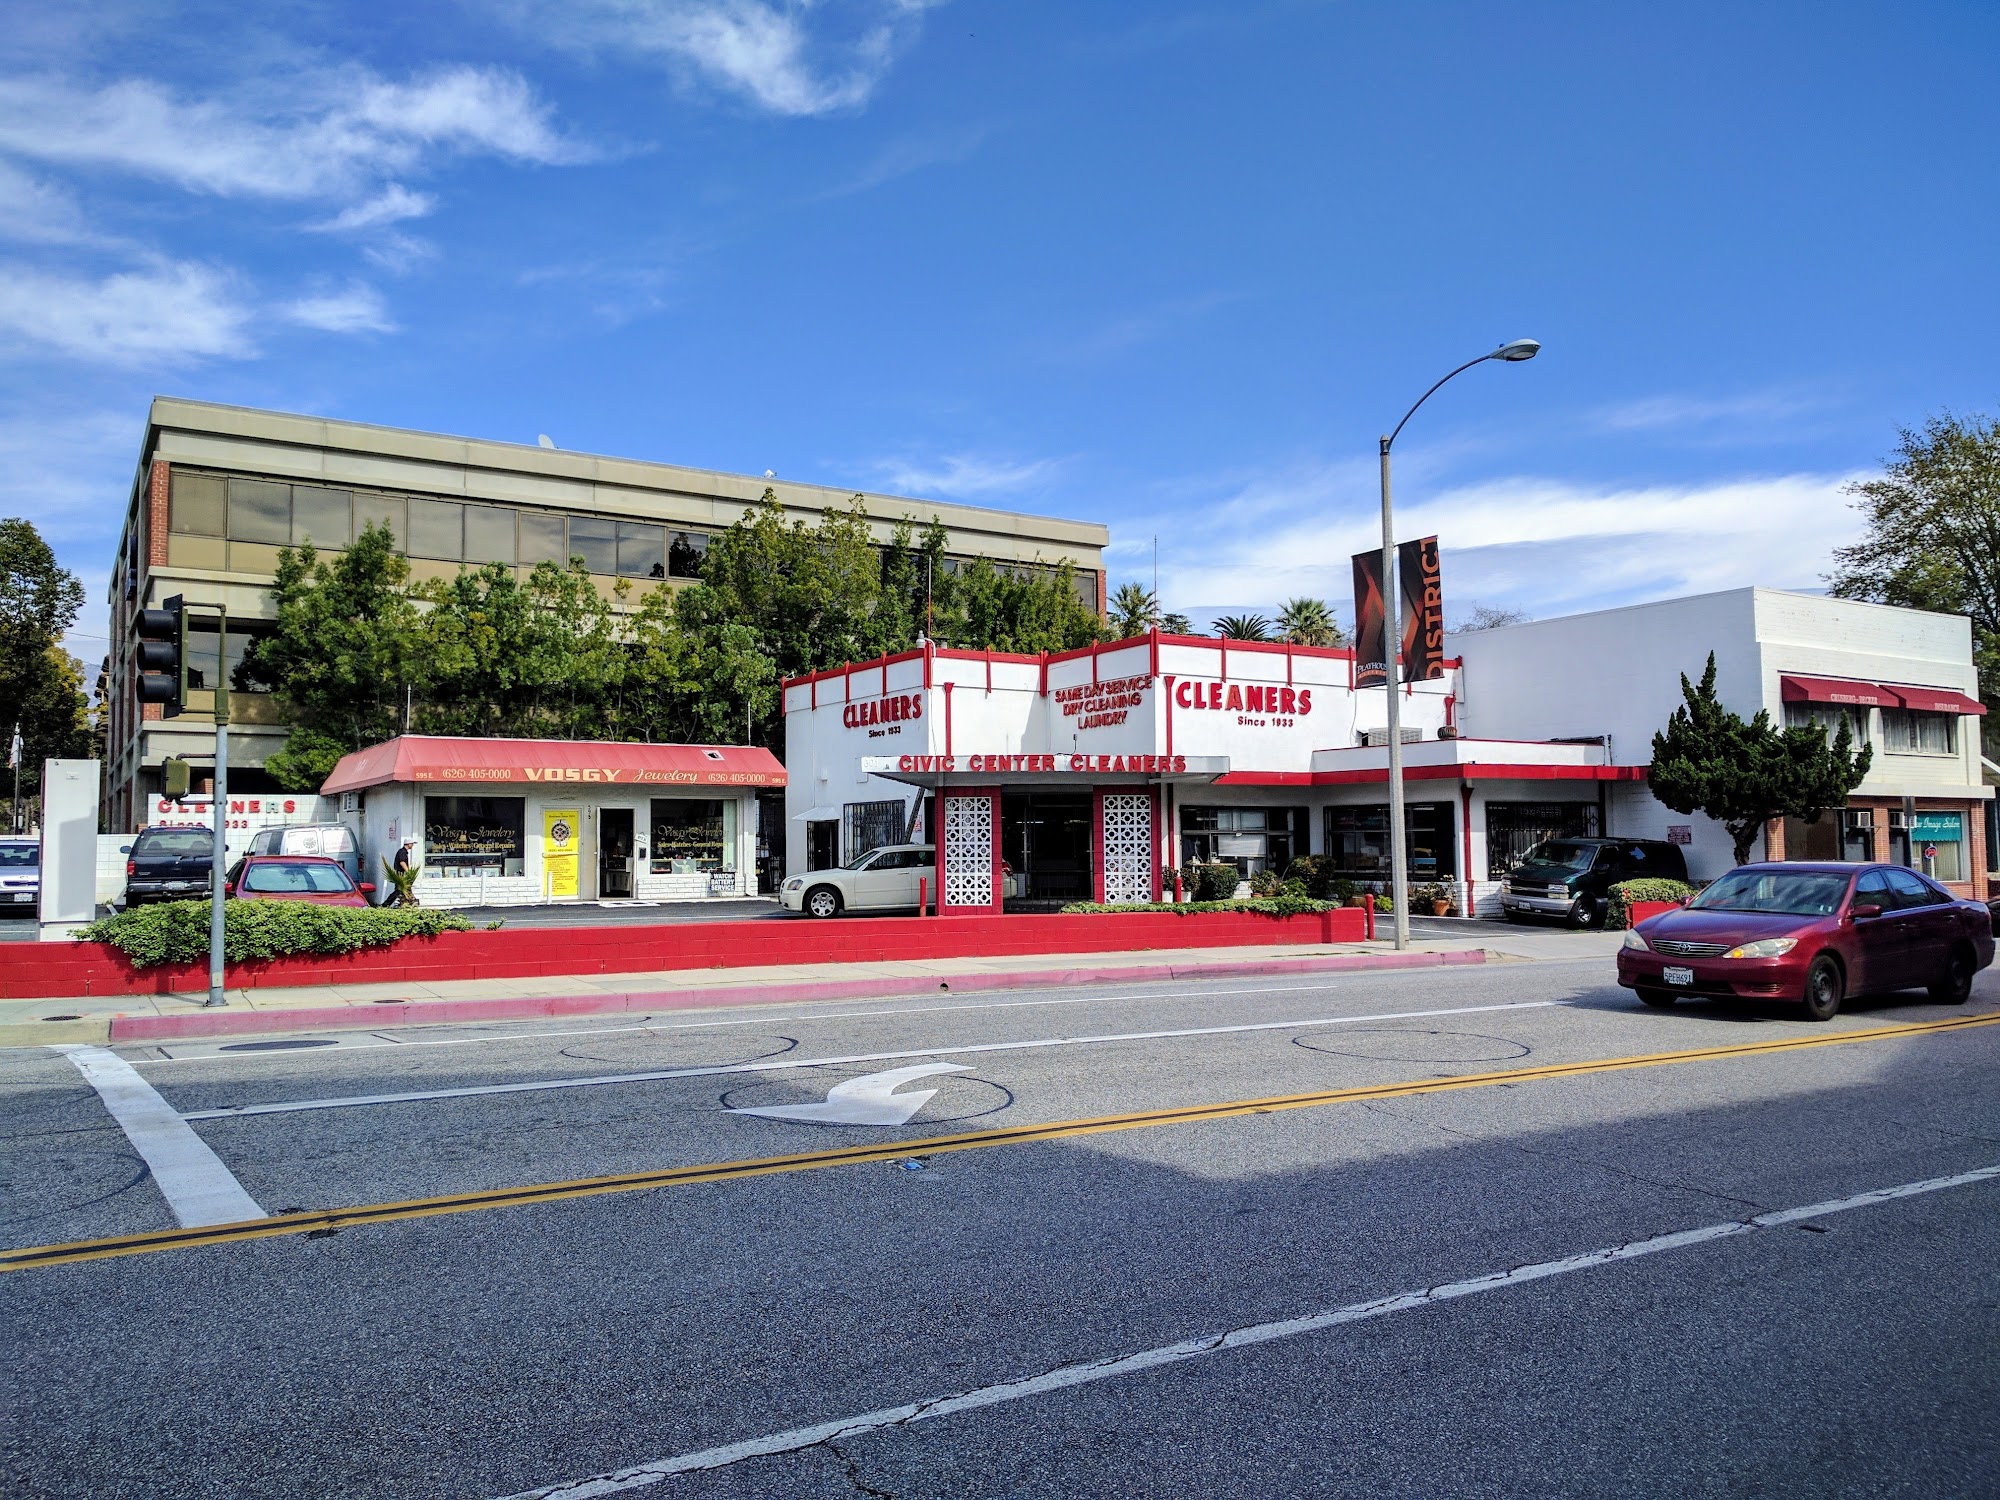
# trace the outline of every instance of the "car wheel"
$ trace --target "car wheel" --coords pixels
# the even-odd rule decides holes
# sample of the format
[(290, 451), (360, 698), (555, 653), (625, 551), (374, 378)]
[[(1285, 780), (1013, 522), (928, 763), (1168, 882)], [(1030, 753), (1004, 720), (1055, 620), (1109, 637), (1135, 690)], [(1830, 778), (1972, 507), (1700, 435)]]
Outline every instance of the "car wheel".
[(1677, 996), (1671, 991), (1649, 988), (1638, 988), (1635, 993), (1643, 1003), (1649, 1006), (1659, 1008), (1670, 1008), (1675, 1005)]
[(1844, 996), (1844, 977), (1838, 963), (1830, 957), (1823, 955), (1813, 961), (1806, 977), (1802, 998), (1806, 1017), (1815, 1022), (1829, 1021), (1838, 1013)]
[(821, 885), (807, 892), (802, 905), (804, 911), (813, 918), (826, 919), (838, 915), (842, 906), (840, 895), (833, 887)]
[(1600, 919), (1596, 906), (1588, 896), (1579, 896), (1568, 912), (1566, 920), (1569, 926), (1577, 930), (1583, 930), (1595, 927)]
[(1929, 997), (1934, 1003), (1958, 1005), (1969, 1001), (1975, 970), (1972, 956), (1969, 950), (1961, 946), (1953, 950), (1949, 956), (1944, 976), (1929, 986)]

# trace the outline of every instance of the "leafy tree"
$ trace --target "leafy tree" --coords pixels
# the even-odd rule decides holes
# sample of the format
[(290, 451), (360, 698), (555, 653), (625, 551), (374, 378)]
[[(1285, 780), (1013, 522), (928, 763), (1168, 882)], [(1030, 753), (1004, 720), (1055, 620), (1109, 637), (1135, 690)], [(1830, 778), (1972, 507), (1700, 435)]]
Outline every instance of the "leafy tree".
[(1159, 617), (1159, 628), (1163, 633), (1190, 636), (1194, 634), (1194, 629), (1191, 621), (1187, 615), (1176, 612), (1163, 614)]
[(1674, 711), (1665, 730), (1655, 735), (1648, 787), (1656, 798), (1676, 812), (1704, 814), (1723, 824), (1733, 840), (1735, 862), (1746, 863), (1754, 841), (1768, 820), (1789, 815), (1813, 823), (1829, 808), (1842, 805), (1867, 773), (1873, 754), (1869, 746), (1854, 754), (1849, 727), (1843, 719), (1832, 742), (1817, 725), (1775, 729), (1762, 708), (1748, 721), (1721, 704), (1715, 690), (1716, 664), (1712, 651), (1698, 687), (1682, 674), (1684, 705)]
[(431, 666), (420, 614), (409, 585), (409, 564), (396, 552), (393, 533), (385, 526), (370, 525), (348, 549), (326, 563), (310, 544), (281, 550), (271, 593), (277, 608), (274, 630), (252, 642), (232, 678), (237, 689), (274, 693), (294, 732), (282, 757), (266, 769), (299, 787), (318, 785), (341, 754), (389, 738), (402, 731), (406, 690), (413, 696), (429, 686)]
[(1103, 628), (1101, 618), (1076, 596), (1073, 567), (1065, 561), (1049, 571), (1038, 567), (999, 567), (986, 558), (974, 558), (956, 571), (947, 600), (951, 619), (940, 618), (939, 638), (951, 645), (1028, 654), (1075, 649), (1100, 639)]
[(1337, 647), (1345, 644), (1345, 637), (1330, 607), (1323, 600), (1302, 596), (1287, 601), (1281, 608), (1276, 624), (1282, 639), (1292, 644), (1319, 647)]
[(1948, 413), (1928, 420), (1921, 432), (1901, 428), (1897, 449), (1881, 476), (1848, 487), (1867, 523), (1867, 534), (1855, 545), (1835, 550), (1835, 570), (1827, 579), (1835, 596), (1966, 615), (1972, 623), (1981, 699), (1989, 709), (1985, 726), (1988, 736), (2000, 734), (2000, 418), (1957, 418)]
[(1216, 619), (1212, 624), (1212, 629), (1216, 635), (1226, 639), (1249, 641), (1269, 641), (1271, 624), (1265, 617), (1257, 615), (1228, 615)]
[[(48, 758), (78, 758), (90, 754), (90, 727), (81, 666), (60, 647), (62, 636), (72, 626), (84, 600), (83, 586), (75, 576), (60, 566), (32, 523), (22, 518), (0, 519), (0, 742), (8, 743), (18, 722), (24, 746), (21, 780), (22, 796), (38, 791), (42, 762)], [(8, 776), (3, 789), (11, 794), (12, 778)]]
[(1447, 627), (1452, 634), (1497, 628), (1528, 622), (1530, 617), (1523, 611), (1512, 608), (1482, 604), (1475, 604), (1455, 622)]
[(1115, 639), (1125, 639), (1143, 634), (1159, 622), (1158, 596), (1134, 581), (1120, 586), (1111, 597), (1108, 622), (1110, 635)]

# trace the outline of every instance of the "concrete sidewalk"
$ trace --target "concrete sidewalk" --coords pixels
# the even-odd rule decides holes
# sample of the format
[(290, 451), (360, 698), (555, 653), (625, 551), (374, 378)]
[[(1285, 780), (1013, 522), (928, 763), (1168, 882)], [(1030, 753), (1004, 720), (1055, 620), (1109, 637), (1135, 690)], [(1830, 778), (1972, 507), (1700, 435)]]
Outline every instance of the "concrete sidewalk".
[(867, 997), (1204, 978), (1275, 976), (1480, 963), (1493, 959), (1535, 959), (1602, 956), (1608, 961), (1620, 935), (1525, 931), (1518, 935), (1428, 939), (1397, 955), (1387, 942), (1271, 947), (1218, 948), (801, 965), (589, 976), (561, 976), (407, 984), (230, 990), (227, 1007), (206, 1009), (201, 994), (0, 1000), (0, 1047), (335, 1030)]

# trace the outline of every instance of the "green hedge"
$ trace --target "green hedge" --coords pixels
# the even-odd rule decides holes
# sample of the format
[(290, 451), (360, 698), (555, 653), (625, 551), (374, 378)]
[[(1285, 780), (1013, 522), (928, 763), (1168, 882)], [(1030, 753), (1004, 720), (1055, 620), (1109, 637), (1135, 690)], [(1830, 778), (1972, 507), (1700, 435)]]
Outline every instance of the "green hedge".
[(1314, 914), (1334, 909), (1334, 903), (1283, 894), (1270, 898), (1151, 904), (1103, 904), (1083, 902), (1064, 905), (1061, 914), (1119, 914), (1141, 912), (1188, 914), (1219, 912), (1247, 912), (1275, 916)]
[(1607, 929), (1618, 930), (1630, 926), (1629, 909), (1634, 902), (1679, 902), (1695, 893), (1695, 887), (1682, 882), (1663, 878), (1647, 878), (1610, 886), (1605, 923)]
[[(391, 944), (403, 938), (472, 929), (473, 923), (454, 912), (417, 908), (357, 908), (278, 900), (225, 902), (224, 914), (224, 952), (227, 963), (304, 954), (331, 955)], [(137, 969), (206, 959), (209, 949), (211, 903), (204, 899), (139, 906), (94, 923), (75, 934), (81, 940), (107, 943), (125, 953)]]

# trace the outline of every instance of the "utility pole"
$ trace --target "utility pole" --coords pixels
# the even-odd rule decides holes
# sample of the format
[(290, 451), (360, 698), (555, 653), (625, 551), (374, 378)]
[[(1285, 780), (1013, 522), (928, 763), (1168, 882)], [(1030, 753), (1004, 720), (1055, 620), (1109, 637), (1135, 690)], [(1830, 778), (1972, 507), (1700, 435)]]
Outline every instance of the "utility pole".
[(225, 1007), (224, 980), (224, 935), (227, 857), (226, 852), (229, 699), (228, 695), (226, 649), (227, 620), (226, 607), (218, 608), (217, 675), (212, 697), (215, 740), (214, 821), (208, 998), (207, 1007)]
[(25, 823), (21, 802), (21, 764), (24, 754), (19, 722), (17, 719), (10, 743), (10, 764), (14, 771), (11, 810), (11, 831), (17, 834), (25, 833)]

